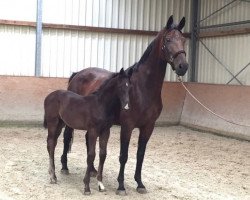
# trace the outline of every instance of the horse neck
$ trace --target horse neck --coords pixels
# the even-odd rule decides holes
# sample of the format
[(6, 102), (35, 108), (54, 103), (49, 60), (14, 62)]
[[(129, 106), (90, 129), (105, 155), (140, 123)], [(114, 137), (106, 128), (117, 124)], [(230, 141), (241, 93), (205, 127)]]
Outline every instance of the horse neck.
[(159, 50), (157, 48), (158, 45), (154, 45), (154, 46), (147, 59), (141, 65), (139, 71), (142, 75), (141, 74), (140, 79), (143, 84), (140, 85), (145, 88), (146, 85), (147, 90), (151, 92), (153, 96), (154, 95), (160, 95), (165, 75), (167, 62), (161, 59), (159, 54)]
[(97, 97), (99, 102), (104, 106), (106, 110), (111, 110), (116, 105), (119, 98), (118, 97), (116, 86), (117, 86), (117, 79), (116, 77), (112, 79), (114, 80), (110, 80), (111, 82), (106, 85), (107, 86), (101, 89), (103, 90), (99, 91)]

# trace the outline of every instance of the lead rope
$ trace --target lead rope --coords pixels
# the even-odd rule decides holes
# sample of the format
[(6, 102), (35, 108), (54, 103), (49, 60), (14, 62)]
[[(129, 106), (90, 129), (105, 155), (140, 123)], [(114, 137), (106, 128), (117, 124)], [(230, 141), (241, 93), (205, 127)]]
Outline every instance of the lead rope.
[(184, 88), (193, 99), (205, 109), (212, 114), (225, 121), (235, 125), (247, 127), (250, 127), (250, 125), (247, 125), (235, 122), (231, 120), (227, 119), (224, 117), (218, 114), (217, 114), (207, 107), (196, 98), (188, 89), (184, 84), (181, 78), (181, 77), (178, 76), (178, 79)]

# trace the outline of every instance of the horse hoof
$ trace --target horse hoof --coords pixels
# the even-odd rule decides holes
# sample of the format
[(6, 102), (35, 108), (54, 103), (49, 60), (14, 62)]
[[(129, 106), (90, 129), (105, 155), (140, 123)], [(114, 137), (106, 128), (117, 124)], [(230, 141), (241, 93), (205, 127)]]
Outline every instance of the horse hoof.
[(84, 191), (84, 195), (88, 196), (92, 193), (90, 191)]
[(105, 192), (106, 190), (102, 182), (100, 181), (98, 181), (98, 187), (100, 192)]
[(61, 173), (65, 175), (69, 175), (69, 170), (63, 169), (61, 169)]
[(141, 194), (146, 194), (147, 192), (146, 188), (137, 188), (137, 192)]
[(106, 189), (105, 188), (103, 189), (100, 188), (100, 185), (99, 187), (99, 192), (106, 192)]
[(122, 196), (126, 196), (127, 195), (126, 190), (117, 190), (116, 193), (116, 195)]

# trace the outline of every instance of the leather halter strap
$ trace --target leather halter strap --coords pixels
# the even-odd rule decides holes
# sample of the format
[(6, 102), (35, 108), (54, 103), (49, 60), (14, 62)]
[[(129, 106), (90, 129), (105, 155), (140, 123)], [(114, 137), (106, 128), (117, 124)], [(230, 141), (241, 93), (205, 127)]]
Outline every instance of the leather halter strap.
[(183, 54), (182, 53), (186, 56), (186, 52), (183, 50), (181, 50), (177, 52), (173, 55), (173, 61), (179, 54)]

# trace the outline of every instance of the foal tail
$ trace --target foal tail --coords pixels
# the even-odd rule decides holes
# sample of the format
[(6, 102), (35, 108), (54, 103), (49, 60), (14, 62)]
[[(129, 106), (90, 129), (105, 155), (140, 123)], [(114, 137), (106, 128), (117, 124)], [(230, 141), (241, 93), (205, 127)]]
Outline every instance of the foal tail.
[(47, 128), (47, 122), (45, 116), (44, 117), (43, 126), (46, 130)]

